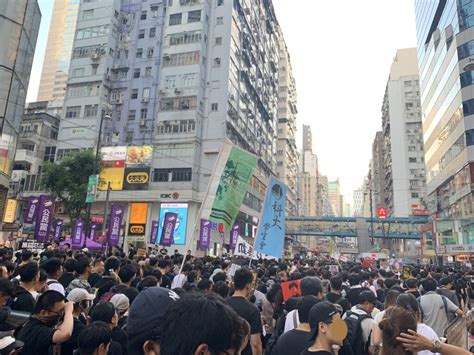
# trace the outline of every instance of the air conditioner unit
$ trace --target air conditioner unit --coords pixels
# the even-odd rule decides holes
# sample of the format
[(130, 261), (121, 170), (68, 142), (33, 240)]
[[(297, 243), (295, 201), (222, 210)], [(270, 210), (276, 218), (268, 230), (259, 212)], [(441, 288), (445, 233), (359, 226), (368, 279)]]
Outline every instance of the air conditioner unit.
[(181, 94), (181, 90), (177, 88), (175, 88), (174, 93), (177, 94)]
[(142, 127), (146, 126), (146, 120), (145, 119), (141, 119), (139, 123), (140, 127)]
[(115, 104), (120, 104), (124, 103), (122, 101), (122, 97), (120, 97), (116, 98), (113, 102)]
[(94, 53), (91, 55), (91, 59), (96, 60), (100, 58), (100, 55), (98, 53)]
[(163, 59), (168, 60), (170, 59), (170, 55), (166, 53), (163, 54)]

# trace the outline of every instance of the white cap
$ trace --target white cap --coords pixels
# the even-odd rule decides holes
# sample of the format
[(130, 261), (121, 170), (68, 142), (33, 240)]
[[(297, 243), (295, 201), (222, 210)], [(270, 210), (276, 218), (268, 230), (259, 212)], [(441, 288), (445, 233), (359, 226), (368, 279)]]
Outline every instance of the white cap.
[(76, 288), (72, 290), (71, 290), (69, 294), (67, 295), (67, 299), (68, 301), (78, 303), (83, 301), (86, 300), (90, 301), (95, 299), (95, 295), (90, 293), (86, 290), (82, 288)]

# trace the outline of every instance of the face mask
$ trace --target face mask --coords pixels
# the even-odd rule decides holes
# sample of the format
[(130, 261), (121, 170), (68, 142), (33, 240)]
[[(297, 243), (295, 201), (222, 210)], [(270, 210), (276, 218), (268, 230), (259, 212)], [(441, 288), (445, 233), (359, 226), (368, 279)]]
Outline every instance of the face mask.
[(58, 324), (58, 323), (62, 317), (62, 315), (56, 314), (49, 316), (41, 316), (37, 317), (38, 319), (39, 320), (49, 327), (53, 327)]

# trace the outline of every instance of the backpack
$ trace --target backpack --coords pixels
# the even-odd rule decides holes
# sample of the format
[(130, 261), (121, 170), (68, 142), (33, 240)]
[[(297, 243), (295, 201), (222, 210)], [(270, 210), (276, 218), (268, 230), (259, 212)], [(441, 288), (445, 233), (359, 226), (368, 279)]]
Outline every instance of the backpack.
[[(283, 312), (281, 316), (277, 319), (274, 331), (271, 336), (268, 340), (265, 347), (265, 355), (271, 355), (273, 352), (275, 348), (277, 342), (279, 338), (284, 332), (285, 325), (286, 319), (288, 312), (284, 309)], [(293, 320), (296, 322), (296, 319)]]
[(358, 314), (352, 311), (347, 311), (345, 321), (347, 325), (348, 329), (348, 333), (346, 338), (349, 342), (353, 350), (354, 354), (363, 355), (369, 355), (370, 334), (368, 341), (364, 343), (362, 326), (362, 322), (366, 319), (373, 318), (367, 314)]

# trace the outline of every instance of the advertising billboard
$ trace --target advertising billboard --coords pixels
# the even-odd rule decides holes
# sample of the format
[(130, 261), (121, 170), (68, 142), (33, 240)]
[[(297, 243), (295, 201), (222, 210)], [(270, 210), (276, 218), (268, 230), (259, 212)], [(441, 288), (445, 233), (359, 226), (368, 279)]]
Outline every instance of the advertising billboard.
[(175, 227), (174, 234), (174, 245), (186, 245), (186, 235), (188, 212), (188, 203), (162, 203), (160, 207), (160, 215), (159, 219), (160, 227), (162, 229), (165, 218), (165, 214), (168, 212), (177, 213), (178, 217)]
[(101, 155), (102, 161), (125, 161), (126, 159), (127, 151), (127, 147), (123, 146), (119, 147), (105, 147), (101, 148)]
[(15, 222), (17, 207), (17, 200), (12, 199), (8, 199), (7, 202), (4, 215), (4, 219), (3, 222), (6, 223), (13, 223)]
[(147, 190), (149, 185), (150, 179), (150, 167), (125, 167), (125, 173), (123, 181), (123, 190)]
[(153, 146), (127, 146), (126, 163), (127, 167), (132, 166), (151, 166), (153, 157)]
[(141, 236), (145, 234), (146, 225), (147, 221), (148, 203), (131, 203), (130, 208), (129, 226), (128, 231), (128, 236)]

